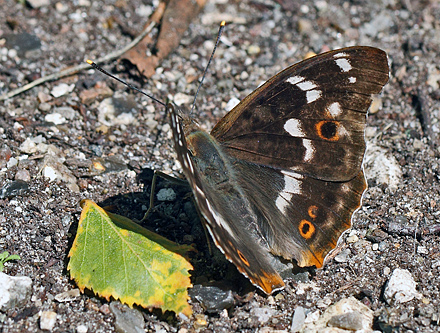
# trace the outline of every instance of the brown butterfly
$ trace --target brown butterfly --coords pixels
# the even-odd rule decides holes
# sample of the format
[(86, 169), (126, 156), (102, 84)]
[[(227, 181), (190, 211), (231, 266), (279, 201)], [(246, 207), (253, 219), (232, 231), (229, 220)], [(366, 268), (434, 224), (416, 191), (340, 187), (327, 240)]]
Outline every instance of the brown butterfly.
[(341, 49), (321, 54), (291, 66), (276, 75), (248, 96), (231, 111), (223, 117), (209, 134), (201, 129), (191, 115), (168, 103), (176, 153), (194, 194), (197, 205), (216, 244), (229, 260), (258, 287), (268, 294), (283, 287), (284, 283), (276, 267), (280, 258), (297, 261), (297, 265), (322, 267), (326, 257), (335, 247), (341, 234), (350, 228), (353, 212), (359, 208), (366, 183), (362, 170), (362, 162), (365, 150), (364, 133), (367, 111), (371, 103), (371, 95), (379, 93), (390, 77), (386, 53), (376, 48), (360, 46)]

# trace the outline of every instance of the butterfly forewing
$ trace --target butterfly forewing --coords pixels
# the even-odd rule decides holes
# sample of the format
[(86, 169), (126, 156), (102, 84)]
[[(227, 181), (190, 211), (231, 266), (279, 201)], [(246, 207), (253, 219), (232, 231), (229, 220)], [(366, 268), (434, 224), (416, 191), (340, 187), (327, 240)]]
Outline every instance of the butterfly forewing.
[(282, 71), (248, 96), (221, 120), (210, 133), (223, 145), (230, 156), (275, 168), (292, 170), (315, 178), (332, 181), (346, 181), (356, 176), (360, 169), (365, 148), (364, 135), (365, 117), (371, 102), (371, 94), (379, 93), (388, 78), (388, 66), (386, 54), (379, 49), (368, 47), (351, 47), (322, 54), (303, 61)]

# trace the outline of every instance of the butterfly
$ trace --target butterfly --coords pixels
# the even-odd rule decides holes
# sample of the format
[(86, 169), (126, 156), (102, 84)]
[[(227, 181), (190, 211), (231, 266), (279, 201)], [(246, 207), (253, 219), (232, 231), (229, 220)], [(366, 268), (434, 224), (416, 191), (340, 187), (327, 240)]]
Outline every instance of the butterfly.
[(255, 285), (268, 294), (285, 286), (277, 268), (279, 259), (294, 261), (301, 267), (310, 266), (322, 267), (327, 255), (335, 248), (342, 233), (351, 227), (352, 215), (359, 207), (367, 184), (361, 167), (366, 146), (364, 136), (366, 117), (373, 95), (379, 93), (390, 77), (386, 52), (373, 47), (357, 46), (327, 52), (302, 61), (283, 70), (254, 91), (221, 119), (209, 134), (202, 130), (192, 114), (170, 103), (166, 106), (170, 115), (175, 149), (184, 174), (192, 189), (196, 204), (216, 245), (235, 266)]

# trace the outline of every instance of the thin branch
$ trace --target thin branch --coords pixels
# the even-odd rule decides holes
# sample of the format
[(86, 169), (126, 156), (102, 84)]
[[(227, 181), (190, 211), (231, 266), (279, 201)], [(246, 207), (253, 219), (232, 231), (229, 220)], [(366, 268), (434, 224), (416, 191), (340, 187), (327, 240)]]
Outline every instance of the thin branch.
[(440, 224), (435, 224), (423, 227), (413, 226), (403, 226), (400, 224), (394, 223), (390, 223), (386, 226), (385, 227), (386, 231), (390, 234), (396, 234), (406, 236), (413, 236), (422, 237), (426, 235), (440, 234)]
[[(74, 74), (85, 69), (89, 69), (91, 65), (84, 63), (73, 67), (65, 69), (59, 72), (51, 74), (47, 76), (38, 79), (21, 87), (11, 91), (5, 94), (0, 96), (0, 101), (8, 99), (19, 94), (35, 87), (46, 82), (57, 80), (64, 77)], [(107, 55), (95, 60), (96, 63), (100, 63), (109, 61), (117, 58), (139, 43), (146, 35), (150, 33), (160, 20), (165, 10), (165, 3), (161, 2), (155, 12), (150, 19), (151, 23), (147, 24), (145, 28), (141, 33), (141, 34), (123, 48), (113, 52)]]

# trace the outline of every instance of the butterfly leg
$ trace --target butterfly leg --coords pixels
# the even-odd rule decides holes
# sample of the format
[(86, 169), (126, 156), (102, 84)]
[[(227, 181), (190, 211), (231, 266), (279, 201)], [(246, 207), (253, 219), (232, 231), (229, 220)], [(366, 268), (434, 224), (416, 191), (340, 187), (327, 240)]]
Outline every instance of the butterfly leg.
[(151, 184), (150, 196), (150, 200), (149, 207), (147, 211), (144, 215), (140, 222), (143, 222), (147, 220), (149, 215), (154, 208), (154, 198), (155, 190), (157, 179), (158, 176), (171, 182), (174, 183), (182, 185), (187, 185), (187, 181), (185, 180), (181, 180), (177, 178), (168, 175), (160, 171), (155, 170), (153, 176)]

